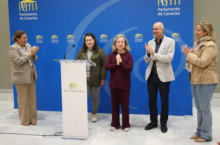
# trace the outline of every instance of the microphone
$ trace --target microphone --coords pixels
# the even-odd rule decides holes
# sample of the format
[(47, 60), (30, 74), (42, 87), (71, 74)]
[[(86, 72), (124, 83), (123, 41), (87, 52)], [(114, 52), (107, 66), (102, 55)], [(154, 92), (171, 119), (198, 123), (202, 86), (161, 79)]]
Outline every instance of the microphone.
[(73, 44), (71, 48), (70, 48), (65, 52), (64, 59), (64, 61), (66, 57), (66, 53), (71, 49), (74, 47), (75, 47), (75, 43), (74, 46)]

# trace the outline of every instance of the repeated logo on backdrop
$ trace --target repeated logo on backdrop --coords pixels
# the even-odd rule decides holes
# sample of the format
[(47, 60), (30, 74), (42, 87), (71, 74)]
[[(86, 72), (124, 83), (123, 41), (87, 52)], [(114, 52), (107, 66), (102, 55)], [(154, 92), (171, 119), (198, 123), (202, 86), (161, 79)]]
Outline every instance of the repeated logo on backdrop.
[(37, 1), (29, 0), (22, 0), (24, 1), (20, 1), (19, 4), (19, 20), (38, 20), (37, 7)]
[(119, 36), (121, 36), (125, 37), (125, 35), (123, 34), (119, 34)]
[(52, 35), (51, 38), (51, 43), (58, 43), (58, 42), (59, 39), (57, 35)]
[(39, 35), (37, 35), (36, 38), (36, 43), (43, 43), (43, 36)]
[(136, 34), (135, 37), (135, 42), (143, 42), (143, 34)]
[(19, 11), (26, 11), (24, 12), (31, 11), (37, 11), (37, 2), (36, 1), (28, 0), (24, 0), (20, 2), (19, 3)]
[(101, 35), (100, 36), (100, 42), (107, 42), (108, 40), (108, 35), (104, 34), (103, 34)]
[(158, 6), (163, 5), (161, 6), (166, 6), (171, 5), (169, 6), (176, 5), (180, 5), (180, 0), (158, 0)]
[(180, 4), (181, 0), (158, 0), (158, 16), (179, 16), (180, 14), (180, 7), (179, 7), (181, 3)]
[(180, 34), (178, 33), (174, 33), (170, 36), (176, 41), (180, 41)]
[(74, 35), (68, 35), (67, 38), (67, 43), (74, 43)]
[[(138, 34), (140, 33), (136, 34), (135, 35), (135, 42), (143, 42), (143, 34)], [(108, 35), (104, 34), (100, 35), (100, 42), (108, 42)], [(170, 36), (176, 41), (180, 41), (180, 34), (178, 33), (174, 33)], [(52, 37), (51, 35), (51, 43), (58, 43), (59, 37), (57, 35), (53, 35)], [(74, 35), (68, 35), (67, 38), (67, 43), (74, 43)], [(43, 43), (43, 36), (39, 35), (37, 35), (36, 38), (36, 43)], [(153, 34), (152, 38), (155, 39), (155, 37)], [(125, 38), (125, 35), (123, 34), (118, 34), (124, 36)]]

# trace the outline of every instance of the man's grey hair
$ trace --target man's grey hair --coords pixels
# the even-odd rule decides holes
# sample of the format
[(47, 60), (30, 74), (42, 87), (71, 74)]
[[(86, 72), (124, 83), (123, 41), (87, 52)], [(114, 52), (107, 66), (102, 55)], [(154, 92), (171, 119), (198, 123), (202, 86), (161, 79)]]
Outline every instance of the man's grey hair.
[(161, 29), (164, 29), (164, 24), (161, 22), (157, 22), (154, 24), (159, 23), (161, 25)]

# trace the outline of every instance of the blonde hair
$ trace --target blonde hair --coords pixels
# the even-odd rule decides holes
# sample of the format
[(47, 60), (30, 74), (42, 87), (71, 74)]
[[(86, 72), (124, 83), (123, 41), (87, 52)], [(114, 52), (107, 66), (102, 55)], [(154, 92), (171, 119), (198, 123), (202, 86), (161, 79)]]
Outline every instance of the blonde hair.
[(215, 36), (213, 27), (211, 23), (207, 21), (204, 21), (197, 24), (201, 26), (203, 31), (209, 33), (207, 34), (208, 40), (213, 40), (211, 41), (215, 42)]
[(112, 46), (112, 50), (113, 52), (117, 52), (116, 43), (117, 39), (119, 38), (123, 38), (125, 42), (125, 49), (124, 47), (125, 52), (128, 52), (132, 50), (129, 48), (129, 45), (127, 39), (122, 35), (120, 34), (118, 35), (114, 38), (114, 40)]

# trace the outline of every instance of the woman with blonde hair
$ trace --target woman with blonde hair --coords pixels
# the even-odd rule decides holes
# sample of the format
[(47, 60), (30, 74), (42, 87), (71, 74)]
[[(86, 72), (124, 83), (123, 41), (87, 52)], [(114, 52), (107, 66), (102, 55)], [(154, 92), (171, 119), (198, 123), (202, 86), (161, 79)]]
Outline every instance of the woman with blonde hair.
[(112, 115), (112, 121), (110, 129), (112, 131), (116, 130), (116, 128), (119, 128), (120, 124), (119, 115), (120, 117), (120, 105), (121, 103), (122, 113), (122, 127), (125, 132), (128, 132), (130, 128), (129, 117), (129, 102), (131, 83), (131, 79), (130, 74), (133, 68), (133, 59), (131, 53), (129, 53), (130, 49), (126, 38), (122, 35), (118, 35), (114, 40), (113, 42), (112, 49), (113, 52), (109, 54), (109, 55), (106, 62), (105, 67), (106, 70), (110, 70), (110, 83), (109, 85), (111, 93)]
[(215, 37), (213, 28), (210, 22), (204, 21), (206, 22), (200, 22), (197, 26), (196, 34), (198, 39), (195, 43), (192, 49), (189, 49), (187, 45), (183, 45), (182, 50), (186, 56), (187, 65), (186, 63), (186, 69), (190, 72), (191, 88), (192, 93), (197, 111), (197, 125), (198, 125), (196, 133), (190, 138), (195, 140), (197, 142), (203, 142), (212, 140), (212, 116), (210, 104), (215, 89), (216, 89), (218, 81), (218, 75), (216, 70), (217, 62), (217, 47), (215, 43)]

